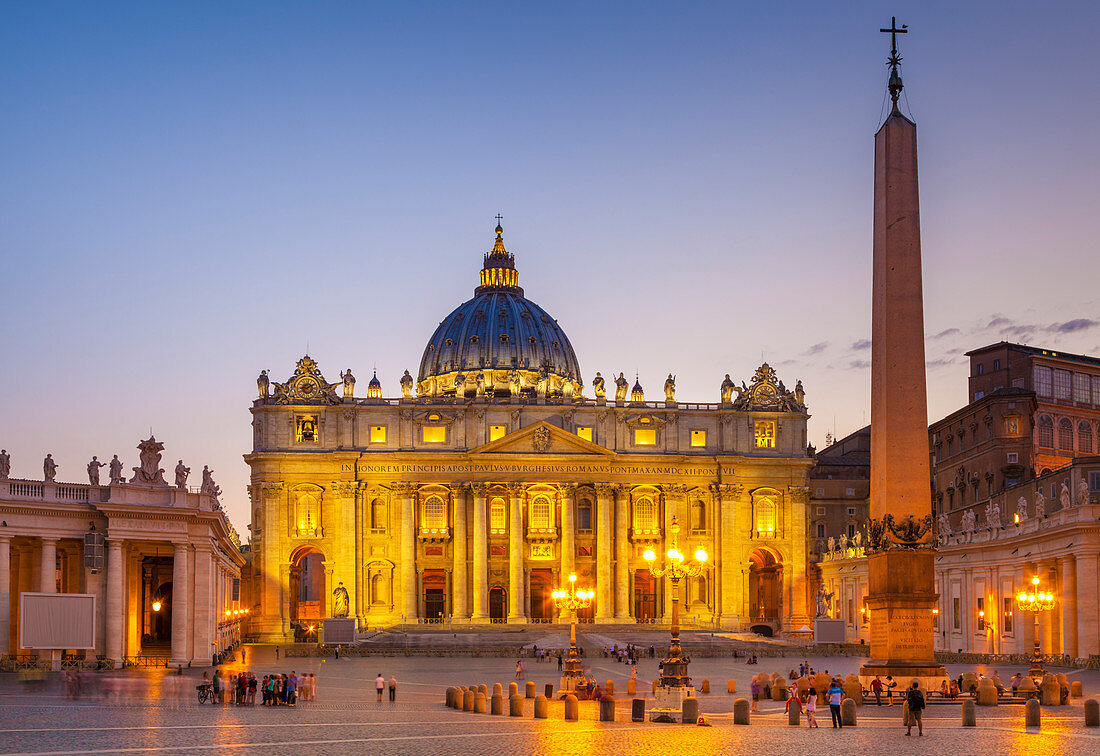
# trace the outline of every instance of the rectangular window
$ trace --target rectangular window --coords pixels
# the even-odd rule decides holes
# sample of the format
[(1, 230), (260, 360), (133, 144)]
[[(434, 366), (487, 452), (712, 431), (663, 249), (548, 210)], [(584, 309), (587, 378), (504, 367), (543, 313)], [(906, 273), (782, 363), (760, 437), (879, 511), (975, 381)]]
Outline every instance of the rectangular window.
[(1050, 367), (1035, 366), (1033, 370), (1033, 375), (1034, 391), (1039, 396), (1049, 397), (1052, 396), (1052, 372)]
[(1054, 398), (1060, 400), (1070, 400), (1072, 391), (1072, 374), (1069, 370), (1055, 369), (1053, 372), (1053, 380)]
[(1100, 472), (1089, 472), (1089, 486), (1090, 490), (1096, 491), (1100, 491)]
[(1003, 599), (1003, 633), (1013, 633), (1013, 600), (1010, 596)]
[(439, 425), (424, 425), (422, 428), (422, 443), (445, 443), (446, 437), (446, 427)]
[(1018, 453), (1007, 453), (1007, 464), (1018, 464)]
[(849, 538), (853, 538), (855, 535), (856, 527), (854, 523), (849, 523), (847, 527), (847, 534)]
[(955, 630), (961, 630), (961, 599), (956, 597), (957, 598), (953, 598), (953, 626)]
[[(816, 509), (816, 513), (819, 517), (826, 514), (826, 507), (822, 506), (818, 506)], [(818, 491), (823, 493), (823, 488)]]
[(984, 371), (984, 364), (982, 363), (978, 363), (976, 367), (976, 374), (979, 376), (983, 375)]
[(318, 435), (318, 426), (316, 416), (310, 415), (299, 415), (296, 419), (296, 441), (300, 443), (315, 443), (319, 440)]
[(592, 511), (591, 506), (587, 504), (578, 505), (577, 516), (577, 527), (578, 531), (591, 531), (592, 527), (591, 517)]
[(502, 437), (506, 434), (506, 426), (502, 425), (490, 425), (489, 441), (494, 441)]
[(370, 443), (385, 443), (387, 430), (386, 426), (371, 426), (370, 431)]
[(1100, 405), (1100, 376), (1092, 376), (1091, 380), (1092, 386), (1093, 405)]
[(690, 435), (690, 443), (692, 447), (706, 447), (706, 430), (691, 430)]
[(634, 429), (634, 446), (651, 446), (656, 444), (656, 429)]
[(1000, 360), (996, 358), (993, 362), (993, 370), (995, 371), (999, 371), (1000, 369)]
[(1078, 373), (1074, 373), (1074, 401), (1082, 403), (1091, 403), (1090, 376), (1086, 374)]
[(825, 538), (826, 530), (824, 524), (820, 523), (816, 525), (817, 529), (817, 538), (821, 539)]
[(984, 391), (976, 391), (974, 395), (974, 401), (977, 401), (983, 398), (984, 398)]
[(755, 444), (756, 448), (775, 448), (775, 421), (765, 420), (759, 420), (755, 422), (754, 429)]
[(593, 441), (593, 428), (590, 426), (578, 426), (576, 430), (577, 435), (582, 439), (591, 442)]
[(855, 507), (848, 507), (847, 510), (847, 515), (850, 516), (854, 516), (856, 512)]
[(816, 489), (816, 493), (815, 495), (819, 496), (823, 496), (825, 493), (825, 489), (823, 488), (818, 488)]
[(851, 487), (847, 487), (844, 493), (848, 496), (854, 496), (855, 494), (855, 488)]

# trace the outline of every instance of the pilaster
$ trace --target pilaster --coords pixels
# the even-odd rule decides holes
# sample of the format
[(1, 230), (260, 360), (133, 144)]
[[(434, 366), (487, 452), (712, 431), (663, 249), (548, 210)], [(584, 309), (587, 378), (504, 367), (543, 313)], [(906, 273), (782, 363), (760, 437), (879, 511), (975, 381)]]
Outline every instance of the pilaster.
[(524, 611), (525, 603), (525, 589), (523, 547), (523, 509), (526, 486), (522, 484), (511, 484), (509, 488), (510, 496), (509, 549), (509, 570), (508, 623), (520, 624), (528, 622)]
[(596, 567), (597, 576), (596, 602), (594, 618), (596, 623), (607, 623), (613, 620), (612, 577), (611, 571), (612, 553), (612, 511), (614, 504), (614, 486), (610, 484), (596, 484), (597, 500)]
[(459, 622), (469, 618), (470, 614), (467, 601), (467, 504), (470, 490), (468, 485), (458, 482), (451, 485), (453, 501), (453, 564), (452, 587), (452, 617)]
[(485, 484), (476, 483), (471, 486), (473, 497), (473, 539), (472, 544), (473, 566), (473, 602), (471, 621), (475, 623), (487, 623), (489, 618), (488, 609), (487, 517), (487, 488)]

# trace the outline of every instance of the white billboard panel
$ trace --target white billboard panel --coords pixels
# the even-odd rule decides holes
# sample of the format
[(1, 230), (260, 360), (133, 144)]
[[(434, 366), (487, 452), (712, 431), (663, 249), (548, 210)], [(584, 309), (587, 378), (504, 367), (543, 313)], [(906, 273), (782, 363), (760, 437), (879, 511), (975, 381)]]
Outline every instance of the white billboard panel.
[(322, 642), (327, 645), (350, 644), (355, 643), (355, 628), (356, 620), (352, 618), (324, 618), (322, 622)]
[(19, 623), (19, 647), (35, 649), (95, 649), (95, 596), (91, 594), (39, 593), (20, 592)]
[(816, 643), (846, 643), (846, 636), (845, 621), (841, 619), (816, 618), (815, 623), (814, 638)]

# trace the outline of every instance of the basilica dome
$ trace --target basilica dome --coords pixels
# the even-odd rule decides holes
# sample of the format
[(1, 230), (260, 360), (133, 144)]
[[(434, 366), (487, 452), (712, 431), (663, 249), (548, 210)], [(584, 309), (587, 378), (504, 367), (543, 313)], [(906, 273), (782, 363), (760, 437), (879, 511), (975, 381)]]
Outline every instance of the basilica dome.
[(465, 396), (527, 394), (545, 392), (546, 396), (580, 396), (581, 376), (578, 361), (568, 338), (555, 319), (539, 306), (525, 297), (519, 285), (513, 255), (506, 250), (502, 237), (502, 227), (497, 225), (494, 248), (485, 257), (474, 297), (460, 305), (443, 320), (433, 334), (423, 354), (418, 377), (418, 391), (421, 395), (438, 396), (460, 393)]

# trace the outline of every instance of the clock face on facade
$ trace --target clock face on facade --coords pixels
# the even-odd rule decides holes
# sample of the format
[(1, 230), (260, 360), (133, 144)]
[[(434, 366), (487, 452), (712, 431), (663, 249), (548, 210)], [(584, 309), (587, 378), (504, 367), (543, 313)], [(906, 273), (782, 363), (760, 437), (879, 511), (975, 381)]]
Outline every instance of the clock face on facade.
[(302, 395), (308, 396), (312, 394), (316, 388), (316, 384), (311, 380), (303, 380), (299, 385), (299, 390)]
[(776, 399), (776, 389), (769, 384), (763, 382), (757, 389), (754, 397), (757, 403), (761, 405), (770, 405), (775, 403)]

